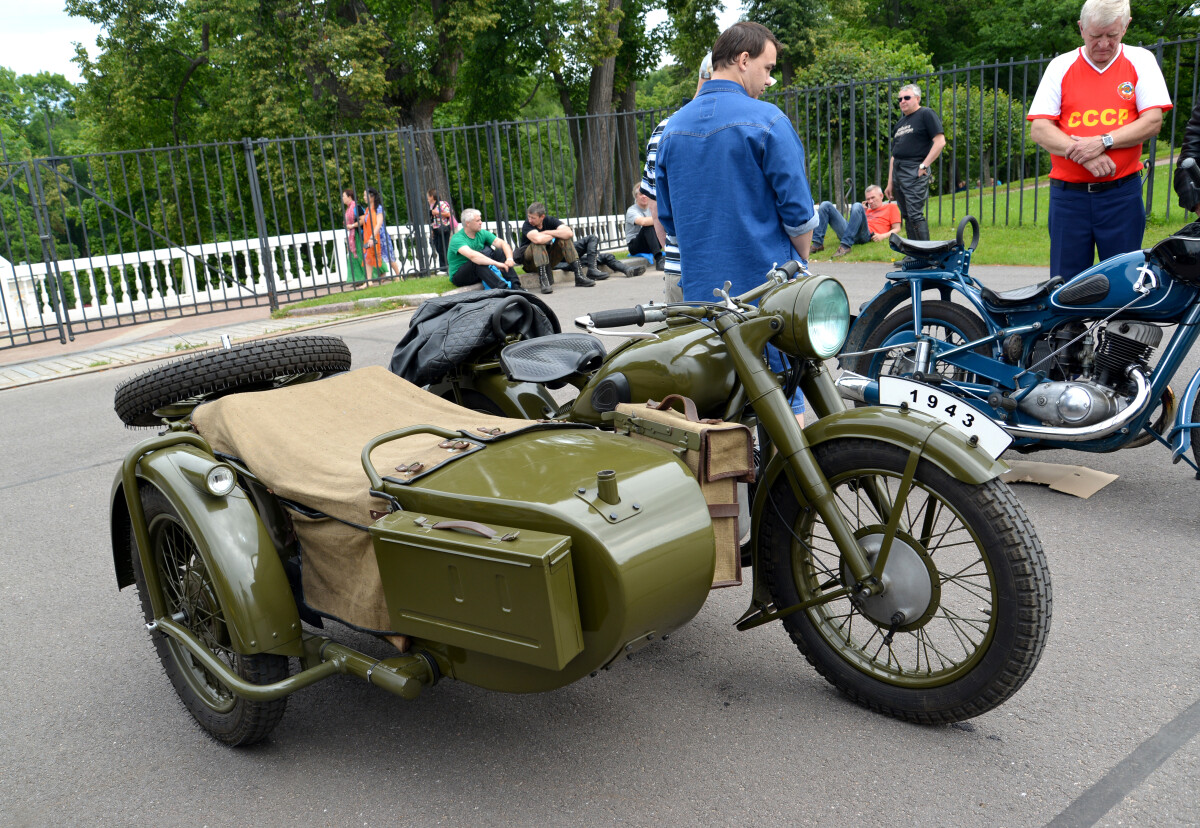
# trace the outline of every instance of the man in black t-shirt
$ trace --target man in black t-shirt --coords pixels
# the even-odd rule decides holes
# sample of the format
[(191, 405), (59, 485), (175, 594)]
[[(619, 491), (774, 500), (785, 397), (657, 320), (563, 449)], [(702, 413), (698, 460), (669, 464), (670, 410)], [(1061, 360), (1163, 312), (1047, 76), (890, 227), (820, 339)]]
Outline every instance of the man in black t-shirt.
[(528, 205), (525, 221), (520, 229), (518, 246), (514, 252), (514, 258), (525, 265), (526, 272), (537, 272), (541, 291), (545, 294), (552, 293), (552, 268), (561, 261), (567, 262), (575, 274), (575, 286), (590, 287), (595, 285), (594, 281), (583, 273), (573, 241), (574, 233), (570, 227), (554, 217), (547, 216), (545, 205), (539, 201)]
[(888, 180), (883, 194), (888, 198), (894, 198), (904, 218), (907, 238), (915, 240), (929, 240), (929, 233), (924, 211), (929, 192), (930, 168), (944, 147), (945, 139), (941, 122), (936, 113), (920, 105), (921, 92), (916, 84), (902, 86), (899, 93), (899, 106), (903, 114), (893, 134)]

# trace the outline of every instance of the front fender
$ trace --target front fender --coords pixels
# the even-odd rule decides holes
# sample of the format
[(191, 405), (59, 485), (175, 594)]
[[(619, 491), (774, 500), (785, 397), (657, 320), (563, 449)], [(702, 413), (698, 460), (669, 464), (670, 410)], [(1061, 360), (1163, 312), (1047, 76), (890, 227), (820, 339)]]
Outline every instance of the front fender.
[[(206, 443), (194, 434), (175, 432), (142, 442), (130, 452), (113, 487), (112, 534), (118, 585), (123, 588), (133, 582), (128, 537), (138, 538), (137, 548), (148, 579), (152, 571), (147, 528), (138, 489), (141, 484), (153, 485), (170, 501), (199, 549), (225, 612), (233, 649), (243, 655), (266, 652), (302, 657), (301, 625), (294, 599), (276, 548), (245, 492), (238, 488), (225, 497), (212, 496), (196, 482), (215, 461)], [(160, 603), (152, 588), (152, 604)]]
[(843, 352), (857, 352), (863, 350), (866, 341), (870, 335), (896, 307), (911, 298), (911, 290), (908, 280), (900, 282), (893, 282), (891, 286), (882, 290), (860, 307), (859, 314), (850, 329), (842, 349)]
[(1197, 396), (1200, 392), (1200, 370), (1192, 376), (1179, 401), (1173, 431), (1169, 436), (1172, 452), (1172, 458), (1176, 462), (1190, 450), (1194, 437), (1191, 417)]
[[(970, 445), (963, 434), (947, 424), (919, 412), (887, 407), (866, 407), (841, 411), (819, 419), (804, 428), (804, 436), (810, 446), (841, 439), (868, 439), (892, 444), (910, 451), (919, 450), (922, 457), (960, 481), (973, 485), (979, 485), (997, 477), (1009, 469), (1006, 464), (993, 458), (980, 447)], [(758, 492), (769, 492), (777, 478), (788, 469), (786, 458), (777, 453), (769, 462), (757, 487)], [(752, 531), (757, 539), (765, 498), (755, 499), (752, 511)]]

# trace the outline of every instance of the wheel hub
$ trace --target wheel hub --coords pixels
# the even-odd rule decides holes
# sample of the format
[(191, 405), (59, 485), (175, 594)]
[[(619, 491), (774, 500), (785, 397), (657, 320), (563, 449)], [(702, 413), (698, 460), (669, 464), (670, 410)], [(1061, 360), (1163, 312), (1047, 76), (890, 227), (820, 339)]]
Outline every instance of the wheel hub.
[[(924, 550), (897, 534), (893, 541), (882, 576), (883, 592), (862, 599), (859, 606), (865, 616), (882, 627), (910, 628), (924, 619), (933, 607), (936, 571)], [(881, 549), (884, 537), (883, 532), (876, 532), (858, 538), (868, 563), (873, 567)], [(843, 560), (842, 571), (844, 583), (852, 583), (853, 579), (846, 564)]]

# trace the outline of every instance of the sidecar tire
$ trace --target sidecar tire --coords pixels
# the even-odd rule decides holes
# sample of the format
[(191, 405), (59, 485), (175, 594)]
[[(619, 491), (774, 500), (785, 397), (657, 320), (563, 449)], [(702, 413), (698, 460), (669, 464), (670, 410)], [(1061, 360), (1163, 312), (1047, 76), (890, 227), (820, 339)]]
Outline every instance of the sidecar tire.
[[(931, 300), (922, 302), (922, 330), (927, 333), (933, 332), (936, 337), (952, 344), (960, 344), (987, 337), (987, 329), (981, 318), (970, 309), (948, 302)], [(863, 350), (868, 351), (882, 347), (887, 340), (900, 330), (913, 331), (914, 308), (910, 304), (889, 315), (864, 341)], [(895, 370), (895, 363), (889, 363), (889, 352), (867, 353), (845, 360), (845, 369), (876, 379), (883, 375), (906, 375), (912, 372)], [(972, 381), (975, 377), (950, 366), (939, 366), (957, 373), (946, 374), (947, 378), (962, 381)], [(984, 356), (991, 356), (990, 347), (981, 344), (973, 350)]]
[(214, 349), (155, 368), (118, 385), (114, 394), (114, 409), (122, 421), (129, 427), (160, 427), (164, 420), (186, 416), (198, 403), (231, 393), (266, 389), (312, 379), (350, 369), (351, 355), (348, 346), (338, 336), (302, 335), (248, 342), (228, 349)]
[[(288, 657), (269, 654), (240, 655), (220, 644), (228, 637), (224, 627), (224, 610), (217, 595), (211, 588), (196, 543), (165, 496), (153, 486), (142, 486), (140, 491), (152, 545), (151, 553), (158, 566), (165, 599), (171, 613), (193, 611), (184, 622), (203, 642), (213, 642), (212, 653), (233, 666), (240, 677), (255, 684), (271, 684), (289, 677)], [(262, 741), (274, 730), (286, 711), (287, 696), (271, 701), (253, 701), (235, 695), (192, 659), (188, 651), (164, 634), (151, 632), (152, 641), (166, 673), (182, 702), (204, 731), (214, 739), (230, 746), (246, 746)], [(155, 619), (136, 541), (131, 534), (130, 547), (136, 586), (147, 623)], [(179, 566), (185, 556), (189, 566)], [(169, 554), (172, 564), (163, 559)]]
[[(894, 647), (883, 643), (889, 626), (867, 617), (860, 606), (844, 598), (786, 615), (781, 622), (795, 644), (821, 675), (856, 703), (875, 711), (916, 723), (951, 723), (979, 715), (1009, 700), (1032, 674), (1047, 640), (1053, 608), (1047, 561), (1032, 525), (1009, 488), (996, 479), (975, 487), (957, 480), (925, 460), (918, 464), (913, 489), (919, 500), (906, 500), (900, 530), (912, 529), (932, 513), (938, 525), (907, 532), (908, 557), (926, 567), (936, 595), (919, 622), (895, 632)], [(828, 531), (813, 510), (801, 510), (784, 475), (771, 488), (760, 533), (759, 561), (776, 608), (792, 606), (842, 584), (844, 571)], [(871, 509), (864, 481), (873, 476), (893, 485), (903, 474), (909, 452), (894, 445), (860, 439), (842, 439), (819, 444), (813, 452), (858, 537), (881, 537), (883, 522)], [(924, 492), (930, 511), (923, 514), (919, 494)], [(886, 574), (898, 552), (894, 543)]]

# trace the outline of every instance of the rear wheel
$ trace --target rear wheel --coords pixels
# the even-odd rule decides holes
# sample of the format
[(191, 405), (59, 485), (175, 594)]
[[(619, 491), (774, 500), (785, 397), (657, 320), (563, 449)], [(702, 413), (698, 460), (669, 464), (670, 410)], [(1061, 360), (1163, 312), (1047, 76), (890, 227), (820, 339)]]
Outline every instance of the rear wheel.
[[(797, 647), (825, 678), (854, 701), (878, 712), (920, 723), (954, 722), (984, 713), (1012, 697), (1034, 671), (1048, 635), (1052, 604), (1048, 567), (1035, 531), (1008, 487), (997, 479), (975, 486), (958, 481), (927, 461), (921, 461), (907, 495), (900, 492), (908, 451), (872, 440), (846, 439), (819, 444), (813, 452), (869, 561), (875, 561), (895, 509), (899, 509), (899, 524), (883, 573), (884, 593), (863, 600), (840, 598), (784, 616), (783, 624)], [(800, 507), (783, 475), (769, 492), (760, 535), (760, 562), (776, 608), (788, 607), (855, 584), (828, 530), (814, 510)]]
[[(911, 304), (888, 316), (869, 336), (863, 346), (864, 352), (879, 349), (893, 342), (895, 346), (876, 353), (867, 353), (846, 359), (845, 366), (848, 370), (876, 379), (883, 375), (911, 376), (915, 369), (915, 352), (914, 313)], [(987, 336), (986, 326), (980, 318), (970, 310), (949, 302), (925, 300), (922, 304), (922, 334), (932, 337), (949, 346), (961, 345)], [(960, 368), (945, 363), (937, 362), (930, 367), (930, 372), (952, 381), (974, 381), (974, 375)], [(972, 350), (984, 356), (991, 356), (988, 345), (981, 345)]]
[[(155, 566), (166, 613), (188, 628), (216, 657), (230, 666), (240, 677), (257, 684), (272, 684), (289, 676), (287, 657), (268, 654), (243, 655), (233, 651), (225, 613), (207, 566), (191, 534), (165, 496), (157, 489), (147, 485), (140, 490), (150, 538), (150, 556)], [(231, 746), (251, 745), (264, 739), (280, 721), (286, 709), (286, 697), (264, 702), (239, 698), (180, 644), (164, 633), (152, 633), (155, 649), (176, 692), (199, 724), (215, 739)], [(136, 584), (147, 623), (154, 620), (149, 589), (135, 539), (130, 542)]]
[(351, 358), (348, 346), (339, 337), (304, 335), (250, 342), (227, 349), (215, 349), (153, 369), (118, 385), (114, 395), (114, 407), (122, 422), (133, 427), (159, 427), (164, 421), (186, 417), (200, 403), (232, 393), (270, 389), (312, 380), (350, 368)]

